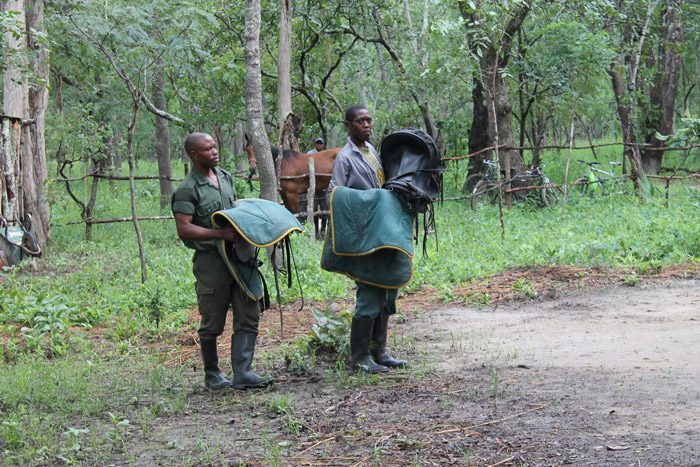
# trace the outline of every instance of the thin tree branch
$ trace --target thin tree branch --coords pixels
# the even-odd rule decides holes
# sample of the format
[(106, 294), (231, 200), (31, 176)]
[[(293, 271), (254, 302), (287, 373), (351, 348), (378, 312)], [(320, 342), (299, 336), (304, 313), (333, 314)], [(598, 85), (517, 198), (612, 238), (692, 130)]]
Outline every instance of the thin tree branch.
[(70, 20), (77, 29), (91, 44), (105, 55), (111, 64), (117, 74), (127, 87), (135, 102), (139, 101), (143, 103), (147, 110), (159, 116), (168, 120), (184, 124), (183, 120), (167, 112), (157, 108), (153, 105), (143, 91), (135, 87), (131, 80), (122, 69), (119, 68), (113, 55), (104, 45), (87, 32), (76, 23), (72, 16), (68, 16)]

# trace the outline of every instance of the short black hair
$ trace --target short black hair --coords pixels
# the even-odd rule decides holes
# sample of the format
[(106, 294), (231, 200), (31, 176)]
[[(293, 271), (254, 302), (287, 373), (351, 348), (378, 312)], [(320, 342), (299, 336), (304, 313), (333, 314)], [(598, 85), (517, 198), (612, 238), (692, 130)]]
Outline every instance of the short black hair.
[(364, 105), (359, 104), (355, 104), (347, 108), (346, 112), (345, 113), (345, 121), (352, 122), (357, 114), (361, 110), (368, 110), (366, 106)]
[(209, 135), (205, 133), (197, 132), (191, 132), (187, 137), (184, 143), (184, 147), (188, 157), (192, 151), (196, 149), (197, 146), (201, 140)]

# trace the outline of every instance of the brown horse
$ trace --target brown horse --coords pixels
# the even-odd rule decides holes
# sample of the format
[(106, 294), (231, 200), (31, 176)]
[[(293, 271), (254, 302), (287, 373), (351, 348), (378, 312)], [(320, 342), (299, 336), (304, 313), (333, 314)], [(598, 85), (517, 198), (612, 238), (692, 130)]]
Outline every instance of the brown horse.
[[(298, 211), (298, 194), (307, 193), (309, 188), (309, 177), (302, 177), (309, 174), (308, 164), (309, 157), (313, 156), (316, 175), (316, 193), (320, 193), (327, 189), (330, 181), (330, 176), (321, 176), (317, 174), (332, 174), (334, 160), (342, 148), (335, 148), (311, 154), (307, 154), (291, 150), (284, 150), (280, 168), (280, 194), (286, 208), (295, 215)], [(248, 141), (247, 150), (251, 175), (257, 171), (257, 164), (252, 144)], [(271, 146), (272, 157), (276, 165), (279, 151), (277, 147)], [(287, 177), (300, 177), (292, 179), (284, 179)]]

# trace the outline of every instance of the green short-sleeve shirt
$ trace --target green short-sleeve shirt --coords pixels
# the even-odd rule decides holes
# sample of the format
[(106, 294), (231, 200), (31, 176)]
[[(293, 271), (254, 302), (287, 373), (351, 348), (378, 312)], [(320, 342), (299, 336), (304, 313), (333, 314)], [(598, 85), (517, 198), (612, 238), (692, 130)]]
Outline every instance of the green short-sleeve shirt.
[[(232, 208), (236, 197), (231, 174), (225, 170), (214, 167), (219, 184), (219, 188), (215, 187), (199, 170), (193, 169), (178, 186), (173, 195), (171, 204), (173, 213), (180, 213), (193, 216), (193, 224), (202, 227), (210, 229), (214, 228), (210, 217), (214, 212)], [(198, 251), (216, 251), (216, 239), (202, 241), (184, 240), (184, 244), (188, 247)]]

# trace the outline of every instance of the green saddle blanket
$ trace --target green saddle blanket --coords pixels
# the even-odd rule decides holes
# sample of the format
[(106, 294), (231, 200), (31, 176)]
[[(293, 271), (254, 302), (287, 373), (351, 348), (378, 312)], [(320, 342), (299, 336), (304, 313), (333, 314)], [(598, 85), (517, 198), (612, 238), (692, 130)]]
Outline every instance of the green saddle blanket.
[(357, 190), (340, 186), (334, 189), (331, 195), (330, 210), (330, 221), (325, 242), (321, 264), (322, 269), (343, 274), (359, 282), (386, 288), (400, 288), (410, 283), (413, 277), (412, 259), (415, 255), (414, 249), (413, 224), (415, 217), (403, 209), (399, 200), (394, 194), (385, 189)]
[[(212, 222), (216, 228), (221, 228), (227, 225), (233, 226), (242, 237), (257, 248), (264, 248), (272, 245), (280, 241), (295, 231), (303, 232), (303, 228), (295, 216), (282, 206), (270, 201), (259, 199), (241, 199), (234, 202), (234, 207), (230, 209), (216, 212), (212, 214)], [(261, 263), (256, 260), (257, 253), (252, 261), (242, 262), (235, 258), (233, 251), (233, 243), (222, 239), (217, 245), (218, 251), (235, 279), (251, 299), (260, 300), (264, 294), (264, 288), (262, 276), (258, 269)]]

